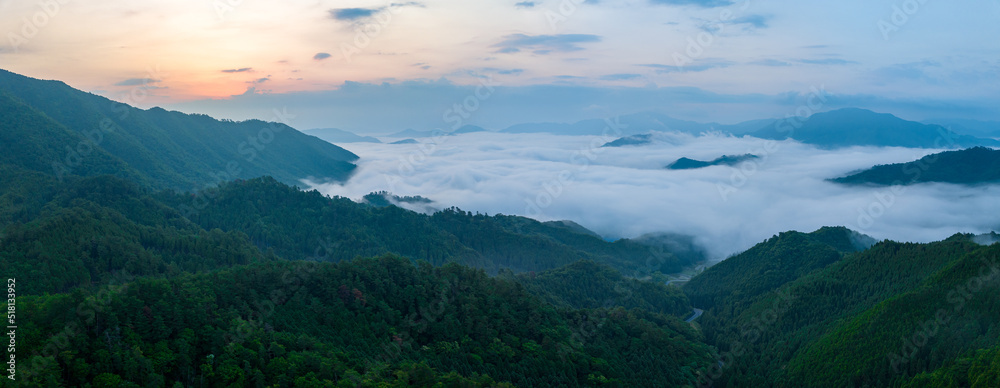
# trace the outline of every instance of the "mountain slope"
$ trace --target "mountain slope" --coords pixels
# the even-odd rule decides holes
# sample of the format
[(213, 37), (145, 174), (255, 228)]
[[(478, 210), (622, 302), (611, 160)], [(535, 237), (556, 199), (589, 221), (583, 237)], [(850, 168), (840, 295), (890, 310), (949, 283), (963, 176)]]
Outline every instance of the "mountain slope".
[(817, 269), (825, 267), (839, 260), (845, 254), (865, 249), (868, 242), (873, 240), (843, 227), (825, 227), (809, 234), (792, 231), (782, 233), (756, 245), (748, 250), (716, 264), (690, 280), (683, 288), (696, 307), (707, 309), (722, 305), (731, 308), (749, 305), (760, 296), (772, 291)]
[[(401, 258), (386, 257), (339, 263), (280, 262), (168, 279), (142, 279), (117, 287), (102, 289), (100, 294), (82, 293), (25, 298), (19, 311), (36, 321), (17, 343), (26, 349), (59, 348), (60, 338), (50, 338), (71, 324), (80, 331), (66, 340), (73, 350), (26, 365), (19, 371), (34, 381), (48, 381), (48, 386), (125, 385), (124, 380), (145, 386), (176, 382), (185, 385), (230, 386), (354, 386), (363, 379), (367, 386), (498, 386), (496, 380), (520, 386), (572, 386), (597, 385), (654, 387), (694, 385), (698, 371), (710, 364), (710, 349), (699, 343), (698, 333), (676, 318), (634, 310), (614, 309), (554, 311), (513, 281), (488, 277), (482, 272), (454, 265), (438, 268), (413, 264)], [(90, 316), (65, 313), (100, 295), (100, 310)]]
[(790, 123), (783, 125), (765, 127), (749, 135), (762, 138), (782, 140), (790, 137), (801, 142), (825, 148), (834, 148), (854, 146), (888, 146), (918, 148), (950, 148), (984, 146), (1000, 146), (1000, 141), (957, 134), (939, 125), (929, 125), (904, 120), (889, 114), (882, 114), (863, 109), (847, 108), (811, 115), (798, 129)]
[[(93, 173), (113, 173), (122, 160), (155, 187), (187, 190), (216, 184), (227, 180), (272, 175), (284, 183), (295, 184), (304, 178), (345, 180), (353, 170), (357, 156), (341, 148), (299, 132), (284, 124), (253, 120), (241, 122), (219, 121), (203, 115), (189, 115), (157, 108), (142, 110), (74, 89), (61, 82), (39, 80), (0, 70), (0, 90), (65, 127), (78, 137), (34, 136), (15, 138), (9, 147), (32, 149), (40, 147), (36, 142), (47, 142), (43, 145), (63, 152), (65, 147), (102, 149), (82, 158), (84, 164), (103, 165)], [(287, 119), (291, 115), (275, 112), (276, 119)], [(73, 174), (80, 171), (89, 173), (91, 169), (72, 169)], [(121, 161), (105, 160), (108, 153)]]
[[(990, 274), (990, 259), (995, 263), (1000, 245), (985, 247), (973, 243), (970, 236), (957, 235), (944, 241), (927, 244), (881, 242), (867, 250), (850, 254), (824, 267), (811, 271), (768, 292), (752, 295), (736, 294), (709, 309), (699, 321), (708, 341), (722, 352), (725, 365), (710, 375), (717, 386), (750, 387), (765, 385), (786, 386), (893, 386), (918, 373), (933, 370), (944, 362), (973, 350), (996, 345), (996, 329), (989, 323), (997, 320), (996, 298), (962, 299), (961, 303), (976, 307), (961, 312), (961, 316), (948, 313), (956, 321), (946, 331), (942, 325), (939, 337), (949, 338), (922, 346), (912, 355), (907, 348), (907, 360), (893, 367), (891, 355), (900, 353), (900, 336), (911, 337), (941, 307), (947, 308), (957, 287), (975, 277), (978, 269)], [(995, 294), (996, 284), (984, 287), (982, 296)], [(800, 266), (786, 263), (778, 271), (790, 272)], [(737, 269), (727, 274), (738, 279), (742, 272)], [(744, 274), (748, 281), (758, 275), (750, 272)]]
[(328, 198), (314, 191), (304, 192), (270, 179), (256, 179), (226, 184), (193, 197), (174, 193), (163, 193), (159, 199), (180, 210), (189, 219), (207, 229), (235, 230), (244, 232), (262, 249), (273, 248), (279, 256), (292, 259), (320, 257), (324, 260), (339, 261), (361, 256), (374, 256), (390, 253), (427, 261), (436, 265), (453, 262), (484, 269), (493, 274), (504, 267), (518, 272), (547, 270), (585, 259), (601, 262), (623, 271), (648, 273), (658, 271), (665, 273), (676, 272), (688, 263), (666, 251), (651, 262), (652, 248), (627, 240), (608, 242), (585, 231), (577, 231), (562, 225), (547, 224), (521, 217), (498, 215), (490, 216), (449, 209), (427, 216), (394, 206), (377, 207), (358, 204), (347, 198)]
[(929, 182), (964, 184), (975, 184), (1000, 182), (1000, 151), (983, 147), (976, 147), (963, 150), (953, 151), (948, 151), (927, 156), (913, 162), (897, 164), (875, 166), (870, 169), (844, 177), (833, 179), (834, 182), (846, 184), (862, 184), (886, 186), (891, 185), (904, 185)]

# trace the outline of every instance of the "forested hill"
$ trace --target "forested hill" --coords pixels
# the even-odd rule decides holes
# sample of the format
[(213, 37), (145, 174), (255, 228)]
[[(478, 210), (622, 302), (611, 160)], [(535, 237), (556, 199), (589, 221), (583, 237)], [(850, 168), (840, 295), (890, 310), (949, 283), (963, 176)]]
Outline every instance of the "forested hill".
[[(337, 246), (310, 258), (328, 261), (286, 260), (276, 255), (279, 239), (261, 251), (242, 230), (204, 229), (158, 197), (193, 197), (151, 190), (114, 176), (72, 177), (63, 185), (42, 174), (35, 183), (50, 197), (38, 210), (36, 202), (5, 196), (7, 203), (18, 202), (31, 215), (26, 223), (15, 219), (0, 229), (0, 272), (17, 279), (18, 381), (1, 380), (0, 386), (37, 387), (78, 386), (358, 386), (457, 386), (480, 387), (527, 386), (691, 386), (715, 358), (699, 333), (676, 317), (691, 309), (683, 295), (664, 286), (626, 278), (608, 269), (601, 274), (554, 268), (560, 282), (538, 281), (526, 287), (512, 275), (492, 278), (482, 271), (451, 263), (439, 268), (407, 258), (389, 257), (334, 262), (341, 251), (364, 254), (363, 245)], [(363, 214), (361, 220), (377, 226), (420, 221), (415, 227), (434, 225), (433, 217), (419, 216), (393, 206), (383, 208), (340, 202), (340, 207), (322, 206), (319, 213), (344, 215)], [(302, 192), (267, 178), (224, 185), (222, 190), (240, 188), (261, 202), (319, 197), (327, 205), (347, 200)], [(593, 258), (558, 241), (574, 243), (563, 226), (547, 232), (545, 225), (528, 223), (520, 234), (509, 234), (507, 242), (525, 247), (543, 240), (568, 252)], [(621, 291), (620, 298), (607, 303), (585, 305), (570, 296), (592, 294), (594, 285)], [(466, 227), (502, 222), (454, 210), (446, 218)], [(457, 239), (443, 231), (423, 236), (431, 245)], [(320, 217), (302, 203), (291, 201), (302, 208), (292, 213), (299, 218)], [(238, 207), (262, 221), (273, 216), (254, 208)], [(556, 266), (544, 256), (556, 252), (538, 248), (538, 262)], [(553, 294), (572, 304), (548, 305)], [(272, 197), (275, 192), (298, 193), (284, 198)], [(456, 242), (457, 252), (476, 252)], [(261, 221), (274, 230), (286, 225)], [(366, 231), (343, 237), (347, 243)], [(306, 229), (288, 229), (291, 236)]]
[(825, 227), (808, 234), (794, 231), (782, 233), (756, 245), (748, 250), (727, 259), (691, 279), (684, 288), (696, 307), (710, 309), (718, 305), (742, 305), (755, 300), (756, 298), (806, 274), (835, 262), (846, 254), (866, 249), (875, 243), (874, 239), (842, 227)]
[(885, 186), (894, 185), (904, 185), (931, 182), (966, 184), (1000, 183), (1000, 150), (983, 147), (976, 147), (963, 150), (943, 152), (926, 156), (913, 162), (875, 166), (867, 170), (832, 180), (836, 182), (846, 184), (861, 184)]
[[(711, 363), (711, 352), (694, 329), (677, 319), (640, 310), (618, 308), (557, 311), (539, 301), (514, 281), (488, 277), (485, 273), (456, 265), (434, 268), (391, 256), (338, 263), (288, 262), (245, 266), (199, 275), (186, 275), (164, 279), (142, 279), (95, 294), (81, 293), (20, 298), (21, 312), (34, 322), (18, 341), (24, 349), (56, 349), (52, 357), (33, 359), (29, 386), (104, 386), (127, 387), (176, 385), (191, 386), (362, 386), (379, 387), (426, 386), (484, 387), (519, 386), (693, 386), (699, 370)], [(98, 309), (84, 309), (84, 315), (67, 314), (78, 306), (95, 304)], [(67, 326), (75, 328), (71, 335), (61, 335)]]
[(159, 198), (204, 228), (246, 233), (254, 244), (263, 249), (272, 249), (280, 256), (288, 258), (316, 258), (334, 261), (392, 253), (428, 261), (435, 265), (453, 262), (484, 269), (493, 274), (503, 267), (516, 271), (543, 271), (586, 259), (600, 262), (630, 274), (673, 273), (691, 264), (689, 256), (682, 257), (628, 240), (608, 242), (593, 234), (517, 216), (475, 214), (452, 208), (429, 215), (417, 213), (394, 206), (367, 206), (342, 197), (326, 197), (314, 191), (305, 192), (268, 178), (227, 183), (217, 188), (194, 194), (163, 193)]
[[(272, 176), (284, 183), (295, 184), (304, 178), (345, 180), (353, 170), (357, 155), (314, 137), (303, 134), (285, 124), (294, 123), (294, 112), (262, 112), (271, 122), (252, 120), (242, 122), (222, 121), (203, 115), (190, 115), (156, 108), (143, 110), (75, 89), (61, 82), (39, 80), (0, 70), (0, 131), (3, 163), (59, 176), (112, 174), (143, 182), (157, 188), (192, 190), (235, 179)], [(138, 85), (135, 90), (146, 94)]]
[[(990, 359), (996, 352), (986, 352), (1000, 343), (1000, 303), (995, 296), (1000, 289), (1000, 245), (983, 246), (972, 243), (972, 235), (957, 235), (945, 241), (927, 244), (881, 242), (869, 249), (841, 257), (841, 253), (796, 234), (784, 234), (767, 242), (792, 254), (784, 257), (806, 260), (777, 260), (766, 272), (746, 271), (754, 261), (734, 267), (713, 267), (684, 286), (695, 305), (706, 299), (706, 280), (729, 280), (721, 286), (730, 287), (748, 279), (774, 280), (768, 290), (753, 292), (734, 286), (732, 295), (713, 299), (717, 301), (699, 320), (708, 343), (716, 347), (725, 361), (707, 375), (715, 386), (738, 387), (778, 386), (920, 386), (918, 382), (978, 381), (979, 386), (996, 386), (1000, 381), (1000, 363)], [(968, 368), (971, 361), (980, 365), (975, 369)]]

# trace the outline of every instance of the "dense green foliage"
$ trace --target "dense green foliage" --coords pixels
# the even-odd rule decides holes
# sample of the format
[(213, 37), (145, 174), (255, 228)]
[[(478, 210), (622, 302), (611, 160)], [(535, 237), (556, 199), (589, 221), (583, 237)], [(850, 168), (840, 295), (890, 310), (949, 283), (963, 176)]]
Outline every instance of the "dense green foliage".
[[(636, 310), (612, 309), (557, 311), (540, 302), (514, 281), (488, 277), (484, 272), (453, 265), (435, 268), (425, 263), (415, 266), (400, 258), (387, 257), (338, 263), (283, 262), (245, 266), (195, 276), (185, 275), (162, 279), (142, 279), (122, 286), (103, 289), (93, 294), (79, 291), (61, 295), (21, 298), (22, 314), (34, 318), (22, 328), (21, 346), (26, 349), (52, 349), (31, 357), (32, 380), (39, 386), (96, 384), (104, 379), (129, 381), (142, 386), (176, 382), (196, 386), (303, 386), (334, 384), (373, 386), (377, 383), (446, 381), (468, 378), (490, 387), (494, 379), (522, 386), (678, 386), (692, 383), (698, 370), (710, 362), (710, 352), (693, 329), (675, 318)], [(75, 335), (51, 338), (69, 327)]]
[(0, 273), (15, 274), (22, 285), (19, 289), (20, 295), (70, 291), (75, 288), (88, 287), (140, 276), (178, 275), (183, 272), (196, 272), (273, 259), (273, 255), (268, 259), (250, 243), (246, 235), (238, 231), (204, 230), (181, 217), (178, 212), (155, 201), (132, 183), (108, 176), (80, 179), (68, 185), (47, 204), (38, 217), (27, 223), (13, 223), (0, 234)]
[(932, 372), (925, 372), (915, 377), (904, 385), (904, 388), (943, 388), (956, 387), (987, 388), (1000, 386), (1000, 347), (994, 347), (989, 349), (980, 349), (973, 354), (949, 361), (946, 365)]
[(876, 113), (865, 109), (848, 108), (813, 114), (802, 122), (794, 119), (782, 120), (750, 134), (767, 139), (785, 139), (789, 138), (824, 148), (832, 148), (856, 146), (886, 146), (920, 148), (945, 148), (987, 146), (1000, 146), (1000, 141), (957, 134), (939, 125), (930, 125), (903, 120), (890, 114)]
[(337, 261), (362, 256), (374, 256), (390, 253), (427, 261), (435, 265), (454, 262), (485, 269), (492, 274), (505, 267), (518, 272), (547, 270), (585, 259), (599, 261), (620, 270), (669, 273), (678, 271), (688, 263), (668, 252), (655, 252), (648, 246), (625, 240), (610, 243), (593, 234), (554, 224), (546, 224), (523, 217), (475, 214), (452, 208), (428, 216), (392, 206), (365, 206), (342, 197), (328, 198), (314, 191), (304, 192), (269, 179), (262, 178), (225, 184), (218, 188), (195, 194), (164, 193), (159, 197), (203, 228), (245, 232), (260, 249), (273, 248), (278, 255), (288, 258), (314, 258)]
[(835, 182), (847, 184), (888, 185), (905, 185), (928, 182), (935, 182), (965, 184), (975, 184), (996, 182), (1000, 181), (1000, 150), (995, 150), (983, 147), (977, 147), (958, 151), (950, 151), (929, 155), (913, 162), (885, 165), (879, 165), (867, 170), (832, 180)]
[[(819, 266), (799, 277), (782, 282), (773, 289), (754, 296), (723, 297), (699, 319), (707, 340), (723, 354), (724, 366), (709, 373), (716, 386), (759, 386), (773, 384), (780, 386), (888, 386), (900, 383), (917, 374), (932, 371), (946, 362), (976, 349), (994, 346), (998, 341), (997, 323), (1000, 309), (995, 298), (998, 281), (984, 286), (970, 300), (952, 291), (983, 274), (989, 274), (989, 263), (1000, 264), (1000, 245), (985, 247), (971, 242), (971, 236), (958, 235), (945, 241), (928, 244), (882, 242), (867, 250), (851, 254)], [(817, 257), (830, 252), (830, 248), (803, 239), (782, 241), (798, 248), (798, 256)], [(704, 280), (700, 275), (685, 286), (695, 306), (699, 306), (697, 295), (704, 295)], [(925, 328), (930, 340), (916, 347), (907, 347), (901, 338), (919, 338)], [(935, 317), (943, 307), (946, 323), (933, 324)], [(715, 273), (717, 266), (704, 273), (717, 279), (727, 279)], [(734, 275), (747, 265), (723, 271)]]
[(521, 273), (515, 278), (534, 294), (542, 296), (543, 300), (554, 306), (571, 309), (588, 309), (622, 307), (628, 309), (640, 309), (646, 311), (683, 317), (690, 315), (691, 309), (688, 299), (679, 289), (665, 285), (663, 282), (649, 282), (625, 277), (610, 267), (590, 261), (580, 261), (567, 266), (538, 273)]
[[(240, 122), (220, 121), (204, 115), (189, 115), (157, 108), (142, 110), (72, 88), (61, 82), (39, 80), (0, 70), (0, 140), (4, 151), (0, 153), (0, 163), (9, 163), (32, 170), (61, 175), (90, 175), (113, 174), (135, 180), (144, 178), (152, 187), (191, 190), (235, 179), (270, 175), (283, 182), (294, 185), (304, 178), (344, 180), (353, 170), (357, 156), (341, 148), (314, 137), (303, 134), (282, 123), (272, 123), (255, 120)], [(276, 111), (272, 121), (290, 121), (294, 115)]]
[(784, 232), (712, 267), (690, 280), (684, 288), (695, 306), (706, 309), (721, 306), (732, 309), (741, 309), (756, 301), (759, 296), (777, 289), (783, 285), (812, 271), (826, 266), (840, 259), (844, 254), (866, 248), (873, 240), (842, 227), (834, 228), (826, 227), (809, 234), (797, 232)]

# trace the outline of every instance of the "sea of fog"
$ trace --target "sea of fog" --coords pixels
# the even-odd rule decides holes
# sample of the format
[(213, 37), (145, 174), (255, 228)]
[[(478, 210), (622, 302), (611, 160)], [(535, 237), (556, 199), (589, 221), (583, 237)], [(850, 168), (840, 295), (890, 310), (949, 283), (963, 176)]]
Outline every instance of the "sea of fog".
[[(957, 232), (981, 233), (1000, 229), (1000, 186), (970, 187), (940, 184), (923, 184), (896, 188), (847, 187), (826, 180), (879, 164), (907, 162), (942, 150), (862, 147), (826, 150), (792, 141), (771, 141), (714, 134), (699, 136), (656, 133), (652, 144), (620, 147), (600, 147), (614, 137), (535, 134), (480, 133), (418, 139), (419, 144), (352, 143), (343, 146), (360, 156), (357, 172), (346, 184), (312, 185), (322, 193), (359, 199), (369, 192), (385, 190), (401, 196), (423, 196), (433, 200), (438, 208), (455, 206), (467, 211), (528, 216), (540, 220), (572, 220), (610, 239), (662, 232), (692, 235), (718, 260), (741, 251), (780, 232), (794, 230), (809, 232), (824, 226), (845, 226), (879, 239), (921, 242), (939, 241)], [(716, 166), (694, 170), (669, 170), (664, 167), (681, 157), (705, 160), (750, 152), (761, 158), (735, 166)]]

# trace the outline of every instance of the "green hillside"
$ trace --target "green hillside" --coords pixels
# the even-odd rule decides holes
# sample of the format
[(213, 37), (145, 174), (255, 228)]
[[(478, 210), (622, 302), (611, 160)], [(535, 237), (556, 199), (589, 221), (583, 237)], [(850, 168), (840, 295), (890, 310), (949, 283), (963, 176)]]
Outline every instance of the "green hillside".
[[(0, 111), (5, 119), (0, 130), (4, 147), (19, 152), (3, 152), (3, 161), (29, 169), (60, 175), (81, 175), (112, 174), (148, 182), (152, 187), (185, 190), (198, 189), (231, 180), (270, 176), (288, 184), (296, 184), (303, 178), (344, 181), (353, 170), (357, 155), (314, 137), (303, 134), (283, 123), (252, 120), (242, 122), (222, 121), (203, 115), (189, 115), (157, 108), (143, 110), (75, 89), (61, 82), (39, 80), (0, 70)], [(292, 120), (291, 114), (265, 112), (275, 120)]]
[(856, 185), (876, 185), (880, 186), (903, 185), (931, 182), (962, 184), (968, 185), (1000, 182), (1000, 150), (983, 147), (976, 147), (963, 150), (943, 152), (926, 156), (916, 161), (905, 163), (875, 166), (870, 169), (832, 180), (838, 183)]

